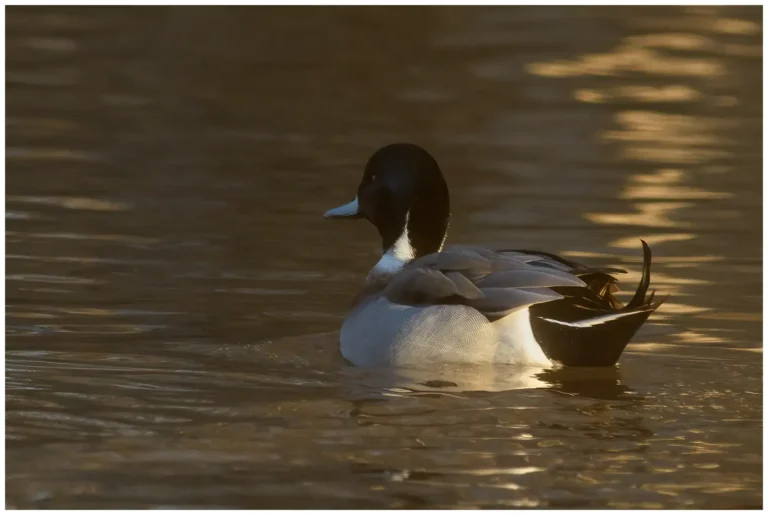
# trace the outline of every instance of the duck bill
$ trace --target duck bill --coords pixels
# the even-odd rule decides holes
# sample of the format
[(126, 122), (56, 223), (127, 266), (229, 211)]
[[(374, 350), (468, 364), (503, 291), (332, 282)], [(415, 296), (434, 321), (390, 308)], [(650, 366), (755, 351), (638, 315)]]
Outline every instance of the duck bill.
[(363, 216), (359, 211), (359, 206), (357, 196), (353, 201), (328, 211), (324, 214), (324, 218), (329, 219), (336, 219), (345, 218), (349, 219), (360, 218)]

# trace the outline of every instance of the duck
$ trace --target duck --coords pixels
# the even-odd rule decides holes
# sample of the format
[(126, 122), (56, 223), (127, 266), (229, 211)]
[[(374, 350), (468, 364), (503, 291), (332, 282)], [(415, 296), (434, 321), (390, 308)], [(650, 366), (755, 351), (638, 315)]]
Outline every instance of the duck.
[(340, 352), (346, 360), (357, 367), (429, 367), (438, 364), (498, 364), (534, 367), (573, 366), (614, 366), (632, 337), (664, 300), (654, 300), (655, 291), (647, 294), (651, 277), (651, 250), (645, 241), (640, 240), (643, 252), (642, 276), (633, 297), (624, 305), (617, 299), (618, 283), (616, 276), (626, 270), (584, 265), (549, 252), (521, 249), (492, 250), (476, 245), (445, 245), (451, 214), (449, 188), (436, 159), (416, 143), (393, 143), (380, 148), (368, 160), (354, 200), (326, 212), (325, 219), (366, 219), (375, 226), (381, 239), (382, 256), (370, 271), (343, 322), (340, 333)]

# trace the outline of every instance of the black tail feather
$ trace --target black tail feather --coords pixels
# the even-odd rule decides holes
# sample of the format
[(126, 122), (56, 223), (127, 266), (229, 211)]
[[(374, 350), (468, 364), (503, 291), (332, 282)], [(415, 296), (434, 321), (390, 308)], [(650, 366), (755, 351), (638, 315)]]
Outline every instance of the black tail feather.
[(642, 276), (637, 290), (633, 297), (625, 307), (625, 311), (633, 310), (648, 304), (645, 297), (647, 291), (650, 284), (651, 274), (651, 269), (650, 271), (652, 254), (650, 248), (646, 242), (641, 239), (641, 241), (643, 248), (643, 261)]
[(623, 308), (612, 294), (616, 286), (615, 279), (599, 274), (581, 277), (589, 279), (587, 288), (560, 287), (554, 290), (563, 295), (563, 299), (535, 305), (530, 308), (531, 324), (534, 336), (541, 346), (547, 357), (568, 366), (607, 366), (614, 365), (631, 339), (648, 318), (669, 296), (655, 299), (655, 290), (647, 295), (651, 278), (651, 250), (645, 241), (641, 240), (644, 254), (641, 278), (637, 289), (631, 300)]

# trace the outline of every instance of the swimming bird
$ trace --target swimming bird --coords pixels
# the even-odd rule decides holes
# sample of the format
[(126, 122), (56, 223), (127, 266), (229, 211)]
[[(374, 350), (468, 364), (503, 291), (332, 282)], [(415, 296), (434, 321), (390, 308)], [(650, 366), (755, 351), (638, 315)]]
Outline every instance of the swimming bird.
[(369, 160), (353, 201), (324, 213), (327, 219), (365, 218), (375, 226), (381, 238), (383, 254), (368, 275), (341, 327), (340, 348), (344, 358), (356, 366), (428, 366), (439, 363), (501, 364), (550, 367), (554, 361), (567, 366), (614, 366), (632, 336), (664, 300), (654, 302), (654, 294), (646, 295), (650, 282), (651, 250), (641, 239), (644, 256), (641, 281), (633, 297), (625, 306), (616, 298), (618, 269), (586, 266), (547, 252), (522, 249), (489, 250), (480, 246), (454, 245), (444, 248), (450, 217), (449, 188), (436, 161), (425, 149), (410, 143), (394, 143), (377, 150)]

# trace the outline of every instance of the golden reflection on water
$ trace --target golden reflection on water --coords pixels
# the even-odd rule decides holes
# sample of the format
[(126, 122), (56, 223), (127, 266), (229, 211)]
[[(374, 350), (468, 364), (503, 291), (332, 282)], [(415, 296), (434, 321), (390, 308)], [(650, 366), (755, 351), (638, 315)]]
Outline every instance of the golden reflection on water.
[(13, 133), (15, 137), (28, 137), (63, 136), (81, 128), (79, 124), (75, 121), (55, 118), (37, 117), (20, 117), (10, 115), (6, 117), (6, 130)]
[(601, 103), (615, 101), (629, 101), (653, 103), (660, 102), (686, 102), (698, 100), (702, 94), (686, 85), (678, 84), (677, 85), (661, 86), (619, 86), (611, 88), (597, 89), (579, 89), (575, 91), (574, 96), (577, 100), (587, 103)]
[(718, 336), (709, 335), (694, 331), (684, 331), (675, 335), (678, 338), (685, 343), (723, 343), (728, 341), (726, 339)]
[(10, 195), (6, 197), (6, 203), (12, 203), (17, 202), (21, 203), (44, 204), (76, 210), (105, 211), (125, 211), (131, 209), (130, 205), (126, 203), (102, 199), (98, 199), (82, 197), (71, 197), (63, 196), (59, 197), (49, 196), (30, 196)]
[(712, 21), (710, 27), (713, 31), (724, 33), (745, 35), (756, 34), (760, 32), (761, 28), (759, 24), (749, 20), (726, 18), (717, 18)]
[(59, 87), (70, 87), (75, 86), (79, 83), (76, 70), (71, 68), (60, 68), (56, 69), (48, 69), (44, 71), (30, 72), (15, 71), (6, 73), (6, 79), (7, 83), (32, 86)]
[(626, 159), (675, 164), (695, 164), (710, 161), (716, 158), (728, 157), (730, 152), (715, 147), (729, 144), (728, 140), (716, 132), (727, 128), (732, 122), (698, 116), (660, 113), (651, 111), (632, 111), (617, 112), (616, 120), (622, 130), (608, 131), (601, 136), (606, 140), (624, 143), (621, 152)]
[(637, 199), (654, 200), (658, 199), (667, 200), (688, 200), (711, 199), (721, 199), (734, 197), (732, 192), (716, 192), (694, 187), (675, 185), (685, 179), (684, 171), (677, 169), (661, 169), (653, 173), (645, 175), (640, 174), (631, 176), (629, 180), (630, 184), (620, 193), (619, 198), (633, 200)]
[[(63, 232), (55, 233), (23, 233), (15, 231), (7, 231), (5, 236), (16, 237), (50, 239), (81, 240), (89, 240), (98, 241), (117, 242), (134, 245), (145, 245), (158, 242), (157, 238), (138, 236), (133, 236), (114, 234), (89, 234), (67, 233)], [(93, 210), (92, 206), (86, 209)]]
[(49, 52), (64, 53), (69, 53), (75, 51), (79, 45), (71, 38), (53, 37), (28, 37), (20, 39), (19, 44), (33, 50), (37, 50)]
[[(686, 241), (694, 239), (696, 236), (689, 233), (680, 233), (678, 234), (650, 234), (642, 237), (642, 239), (652, 247), (664, 243), (676, 241)], [(626, 237), (617, 239), (610, 243), (610, 246), (618, 248), (631, 249), (637, 249), (637, 237)]]
[[(627, 37), (618, 46), (606, 53), (587, 54), (570, 61), (543, 62), (530, 64), (527, 69), (531, 74), (549, 77), (574, 77), (588, 75), (618, 75), (629, 72), (676, 77), (701, 77), (722, 75), (725, 71), (724, 67), (717, 59), (710, 57), (679, 57), (662, 54), (644, 40)], [(657, 34), (659, 40), (671, 35)], [(672, 42), (680, 36), (672, 34)]]
[(691, 206), (692, 204), (685, 202), (656, 202), (648, 204), (635, 204), (633, 207), (637, 208), (637, 213), (585, 213), (584, 216), (587, 220), (598, 224), (609, 225), (625, 225), (640, 226), (654, 228), (664, 228), (685, 227), (691, 225), (687, 223), (674, 221), (670, 218), (670, 214), (678, 210)]
[[(578, 102), (621, 106), (612, 115), (617, 128), (604, 131), (598, 136), (603, 142), (617, 146), (620, 160), (647, 163), (651, 170), (630, 173), (618, 197), (630, 202), (631, 211), (609, 212), (586, 211), (583, 216), (592, 223), (609, 226), (626, 226), (636, 228), (634, 232), (614, 239), (607, 245), (620, 249), (635, 250), (641, 237), (655, 250), (654, 263), (665, 263), (664, 273), (653, 271), (653, 286), (659, 293), (673, 296), (659, 310), (654, 320), (662, 322), (671, 315), (712, 316), (711, 309), (701, 306), (690, 291), (691, 287), (710, 285), (712, 281), (669, 274), (670, 270), (696, 268), (698, 264), (723, 260), (723, 256), (669, 256), (663, 247), (698, 239), (700, 224), (695, 222), (700, 203), (722, 201), (733, 198), (733, 193), (702, 187), (698, 175), (701, 167), (732, 156), (731, 148), (735, 143), (729, 134), (741, 120), (715, 114), (710, 116), (664, 112), (667, 106), (711, 105), (715, 109), (727, 109), (738, 105), (738, 99), (722, 94), (716, 85), (726, 79), (726, 66), (721, 56), (734, 55), (760, 57), (762, 49), (757, 46), (723, 40), (722, 34), (755, 35), (761, 27), (752, 21), (718, 17), (718, 10), (702, 9), (684, 25), (654, 25), (656, 32), (627, 36), (609, 51), (582, 55), (573, 59), (531, 63), (527, 68), (529, 73), (545, 77), (560, 78), (586, 76), (610, 76), (614, 82), (602, 81), (602, 87), (579, 87), (572, 94)], [(683, 343), (723, 343), (722, 335), (700, 332), (684, 331), (678, 336)], [(634, 271), (621, 279), (631, 284), (639, 280), (639, 274)], [(639, 262), (637, 257), (616, 257), (622, 261)], [(720, 313), (732, 321), (739, 313)], [(693, 77), (705, 79), (709, 82), (691, 82)], [(646, 108), (652, 104), (659, 105), (658, 110)], [(740, 212), (722, 215), (740, 216)]]
[(95, 162), (100, 162), (101, 158), (95, 153), (76, 150), (67, 148), (38, 147), (34, 148), (6, 147), (6, 159), (11, 160), (36, 161), (38, 160), (47, 161)]

